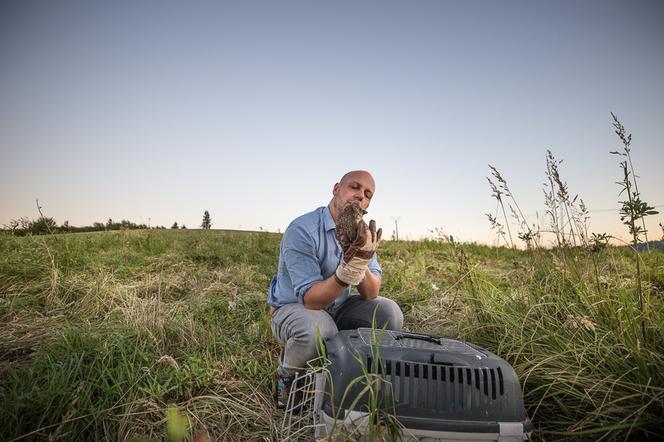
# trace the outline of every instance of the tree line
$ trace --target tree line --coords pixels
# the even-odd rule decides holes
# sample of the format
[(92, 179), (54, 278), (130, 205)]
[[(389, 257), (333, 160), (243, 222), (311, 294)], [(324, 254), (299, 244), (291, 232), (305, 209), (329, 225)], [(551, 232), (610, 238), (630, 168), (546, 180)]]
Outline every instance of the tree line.
[[(117, 222), (110, 218), (105, 222), (95, 222), (91, 225), (83, 226), (73, 226), (69, 224), (69, 221), (65, 221), (59, 226), (54, 218), (42, 216), (35, 220), (25, 217), (13, 219), (2, 227), (0, 231), (16, 236), (37, 235), (60, 233), (92, 232), (99, 231), (128, 230), (151, 229), (167, 229), (163, 226), (149, 226), (143, 223), (138, 224), (128, 220), (122, 220)], [(204, 229), (210, 229), (212, 225), (211, 217), (208, 211), (206, 210), (200, 227)], [(170, 229), (184, 229), (188, 228), (184, 224), (179, 225), (177, 221), (172, 224)]]

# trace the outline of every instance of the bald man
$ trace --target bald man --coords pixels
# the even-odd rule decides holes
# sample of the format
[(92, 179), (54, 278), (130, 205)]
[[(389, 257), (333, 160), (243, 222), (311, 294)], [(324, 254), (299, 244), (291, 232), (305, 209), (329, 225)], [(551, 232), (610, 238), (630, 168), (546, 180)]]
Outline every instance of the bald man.
[[(277, 274), (272, 278), (268, 291), (268, 302), (272, 316), (271, 325), (272, 333), (282, 347), (277, 374), (276, 402), (279, 407), (285, 407), (291, 382), (296, 374), (306, 367), (306, 363), (319, 355), (318, 336), (324, 341), (334, 336), (339, 330), (371, 327), (375, 311), (375, 327), (399, 330), (403, 327), (403, 315), (396, 302), (378, 295), (381, 284), (381, 270), (375, 252), (380, 240), (380, 231), (376, 231), (375, 222), (359, 221), (357, 237), (352, 241), (342, 235), (341, 243), (337, 238), (335, 227), (341, 213), (348, 204), (355, 204), (366, 211), (374, 194), (376, 182), (368, 171), (358, 170), (346, 173), (339, 182), (334, 184), (330, 203), (295, 219), (287, 228), (282, 239)], [(357, 293), (351, 293), (351, 286), (357, 287)]]

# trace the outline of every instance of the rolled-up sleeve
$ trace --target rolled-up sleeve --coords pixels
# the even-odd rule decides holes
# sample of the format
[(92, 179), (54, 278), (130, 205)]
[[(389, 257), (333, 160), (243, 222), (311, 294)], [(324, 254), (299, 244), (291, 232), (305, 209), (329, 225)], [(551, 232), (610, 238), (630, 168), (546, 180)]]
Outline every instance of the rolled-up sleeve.
[(382, 278), (382, 269), (378, 262), (376, 253), (375, 252), (369, 263), (368, 267), (371, 272), (372, 273), (380, 279)]
[(324, 279), (321, 272), (321, 267), (316, 252), (316, 245), (312, 236), (304, 227), (297, 225), (291, 225), (284, 234), (282, 246), (282, 251), (285, 268), (289, 275), (296, 296), (299, 302), (303, 304), (303, 299), (304, 295), (315, 283)]

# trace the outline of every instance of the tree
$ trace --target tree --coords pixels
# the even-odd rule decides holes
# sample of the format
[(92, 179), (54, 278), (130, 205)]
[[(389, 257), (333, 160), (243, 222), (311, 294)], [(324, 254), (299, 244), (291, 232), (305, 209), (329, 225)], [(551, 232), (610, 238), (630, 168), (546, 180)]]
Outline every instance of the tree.
[(175, 221), (171, 227), (171, 229), (178, 229), (178, 225), (177, 220), (176, 223)]
[(11, 231), (13, 235), (17, 235), (21, 236), (27, 234), (31, 229), (33, 221), (26, 217), (22, 217), (18, 219), (11, 219), (9, 224), (8, 224), (3, 227)]
[(57, 228), (57, 224), (53, 218), (41, 216), (38, 220), (32, 222), (30, 228), (32, 235), (48, 234), (52, 233)]
[(206, 210), (205, 210), (201, 226), (204, 229), (210, 229), (212, 224), (209, 212)]
[(184, 224), (179, 228), (182, 229), (186, 229), (186, 227)]

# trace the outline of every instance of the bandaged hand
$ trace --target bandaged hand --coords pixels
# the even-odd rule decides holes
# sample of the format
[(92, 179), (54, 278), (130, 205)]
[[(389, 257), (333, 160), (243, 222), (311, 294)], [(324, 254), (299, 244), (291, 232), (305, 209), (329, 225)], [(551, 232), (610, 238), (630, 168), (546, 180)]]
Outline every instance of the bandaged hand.
[(368, 268), (368, 265), (378, 246), (382, 235), (382, 229), (376, 230), (376, 224), (374, 220), (371, 220), (368, 226), (363, 220), (359, 220), (356, 237), (352, 242), (343, 232), (340, 236), (340, 242), (343, 253), (343, 257), (341, 262), (336, 271), (337, 278), (344, 283), (351, 285), (358, 285), (363, 279)]

